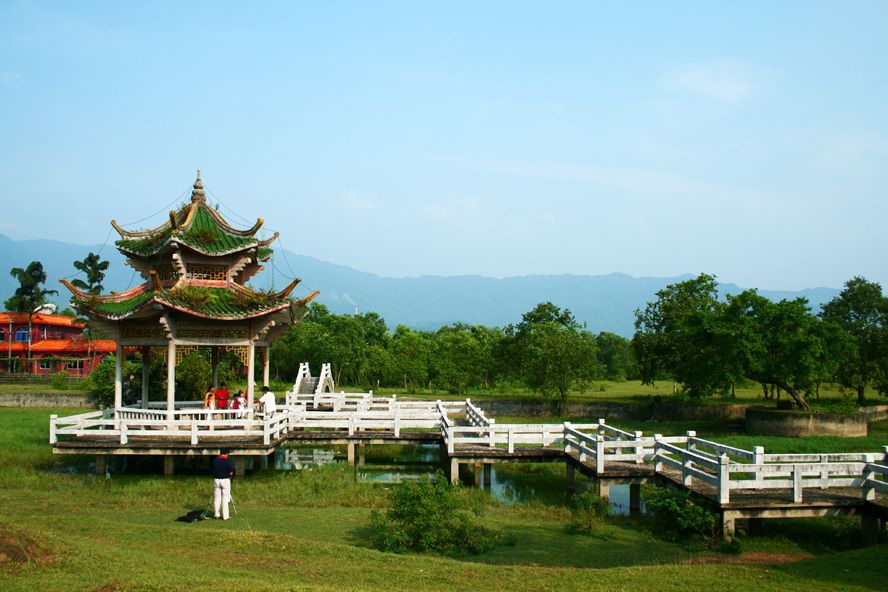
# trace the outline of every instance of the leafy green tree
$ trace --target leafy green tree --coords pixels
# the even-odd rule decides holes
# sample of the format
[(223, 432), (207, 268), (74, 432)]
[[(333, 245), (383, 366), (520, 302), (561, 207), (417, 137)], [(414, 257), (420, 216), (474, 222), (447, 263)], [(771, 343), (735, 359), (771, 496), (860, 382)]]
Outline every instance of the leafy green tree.
[(821, 317), (836, 324), (854, 340), (855, 348), (846, 351), (839, 363), (838, 376), (840, 382), (843, 386), (856, 389), (859, 404), (865, 403), (865, 390), (868, 384), (875, 384), (883, 394), (888, 391), (885, 387), (888, 375), (888, 299), (883, 295), (881, 285), (858, 276), (846, 282), (841, 293), (823, 306)]
[(212, 364), (199, 352), (193, 352), (183, 357), (183, 358), (176, 368), (176, 392), (181, 394), (184, 400), (202, 400), (211, 383), (212, 377)]
[(569, 309), (562, 310), (550, 302), (540, 304), (522, 316), (522, 320), (518, 325), (506, 327), (499, 359), (504, 360), (508, 370), (529, 388), (562, 407), (567, 403), (570, 389), (577, 384), (594, 378), (597, 364), (596, 357), (597, 349), (594, 336), (583, 328), (575, 319)]
[(86, 281), (76, 278), (71, 282), (74, 286), (91, 294), (100, 294), (103, 289), (102, 282), (105, 276), (105, 271), (109, 266), (109, 261), (101, 261), (99, 255), (90, 252), (84, 260), (80, 261), (74, 261), (74, 267), (85, 274)]
[[(32, 332), (32, 317), (39, 307), (47, 302), (46, 296), (59, 294), (56, 290), (46, 290), (41, 287), (46, 281), (46, 274), (41, 263), (33, 260), (25, 269), (19, 268), (11, 268), (10, 273), (20, 284), (11, 297), (4, 302), (7, 310), (14, 312), (28, 313), (28, 359), (31, 360)], [(27, 364), (29, 370), (31, 365)]]
[(700, 397), (726, 390), (734, 382), (747, 379), (784, 389), (800, 408), (809, 408), (803, 391), (809, 391), (831, 371), (830, 360), (847, 347), (847, 342), (835, 328), (812, 315), (805, 299), (772, 302), (750, 289), (721, 302), (717, 297), (715, 277), (702, 274), (697, 278), (671, 285), (657, 293), (658, 299), (636, 314), (636, 334), (633, 341), (643, 380), (650, 384), (660, 374), (667, 373), (686, 388), (691, 396)]
[(403, 388), (416, 392), (417, 387), (426, 384), (429, 379), (429, 372), (430, 358), (433, 347), (433, 337), (427, 333), (415, 331), (403, 325), (399, 325), (392, 336), (390, 349), (392, 357), (392, 372), (394, 380), (403, 384)]
[(699, 398), (730, 387), (737, 374), (736, 369), (724, 367), (725, 347), (730, 345), (721, 338), (722, 327), (718, 326), (719, 302), (717, 296), (717, 282), (714, 276), (702, 274), (696, 278), (670, 285), (657, 292), (657, 300), (646, 305), (645, 309), (636, 311), (636, 332), (632, 341), (642, 381), (648, 385), (666, 374), (684, 386), (692, 397)]
[(435, 335), (435, 347), (432, 360), (432, 371), (433, 379), (439, 386), (457, 394), (464, 394), (469, 387), (478, 385), (483, 374), (483, 353), (482, 346), (469, 326), (461, 324), (442, 327)]
[(598, 358), (600, 370), (600, 375), (608, 380), (621, 381), (635, 378), (638, 373), (631, 341), (619, 335), (608, 332), (601, 332), (596, 337), (596, 343), (598, 350)]

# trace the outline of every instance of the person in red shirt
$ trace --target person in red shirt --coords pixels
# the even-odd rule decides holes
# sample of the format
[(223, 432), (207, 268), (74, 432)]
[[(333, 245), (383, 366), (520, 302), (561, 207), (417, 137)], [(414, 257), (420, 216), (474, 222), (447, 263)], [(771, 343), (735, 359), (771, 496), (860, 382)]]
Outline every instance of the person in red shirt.
[(229, 399), (230, 395), (225, 383), (222, 383), (216, 391), (217, 409), (229, 409)]

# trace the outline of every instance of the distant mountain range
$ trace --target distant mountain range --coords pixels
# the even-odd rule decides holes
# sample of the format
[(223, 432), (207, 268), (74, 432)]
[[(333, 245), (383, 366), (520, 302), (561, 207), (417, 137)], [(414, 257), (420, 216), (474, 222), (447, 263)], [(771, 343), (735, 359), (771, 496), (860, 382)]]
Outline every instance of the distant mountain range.
[[(384, 277), (289, 252), (275, 254), (274, 265), (255, 278), (254, 284), (261, 287), (284, 286), (291, 267), (307, 288), (296, 293), (305, 294), (308, 288), (322, 291), (317, 300), (336, 313), (375, 311), (384, 317), (390, 328), (402, 324), (418, 329), (433, 329), (456, 322), (502, 327), (520, 321), (521, 315), (539, 302), (548, 301), (569, 309), (594, 332), (609, 331), (628, 337), (633, 333), (634, 311), (654, 299), (656, 292), (667, 285), (692, 277), (637, 278), (621, 273), (594, 276), (582, 275), (533, 275), (499, 279), (480, 276), (426, 276), (407, 278)], [(0, 234), (0, 303), (11, 295), (18, 284), (7, 272), (13, 267), (25, 267), (32, 260), (42, 261), (48, 277), (46, 287), (60, 292), (53, 300), (62, 307), (68, 306), (69, 292), (56, 280), (76, 273), (72, 261), (83, 258), (92, 250), (111, 262), (104, 283), (105, 290), (123, 291), (142, 282), (112, 245), (78, 245), (43, 239), (15, 241)], [(833, 288), (814, 288), (795, 292), (760, 290), (762, 295), (775, 300), (806, 297), (815, 311), (840, 292)], [(720, 289), (728, 294), (744, 289), (734, 284), (721, 284)]]

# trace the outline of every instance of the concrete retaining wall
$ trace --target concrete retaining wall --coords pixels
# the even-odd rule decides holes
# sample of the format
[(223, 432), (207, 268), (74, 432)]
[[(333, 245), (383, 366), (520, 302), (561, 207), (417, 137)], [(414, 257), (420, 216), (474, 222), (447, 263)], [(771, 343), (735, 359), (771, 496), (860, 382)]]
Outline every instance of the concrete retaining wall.
[(0, 393), (0, 407), (82, 407), (80, 408), (92, 407), (87, 395), (82, 393), (56, 393), (52, 394), (40, 393)]
[(851, 414), (823, 413), (792, 411), (758, 408), (749, 408), (746, 413), (745, 429), (747, 433), (765, 435), (789, 436), (827, 435), (832, 436), (855, 437), (866, 436), (868, 432), (867, 415), (864, 411)]
[(730, 405), (702, 405), (647, 402), (571, 402), (560, 414), (547, 404), (533, 401), (502, 399), (472, 401), (478, 405), (491, 417), (504, 416), (517, 416), (540, 417), (559, 415), (574, 417), (605, 418), (612, 421), (625, 420), (638, 420), (733, 419), (742, 420), (749, 405), (734, 404)]

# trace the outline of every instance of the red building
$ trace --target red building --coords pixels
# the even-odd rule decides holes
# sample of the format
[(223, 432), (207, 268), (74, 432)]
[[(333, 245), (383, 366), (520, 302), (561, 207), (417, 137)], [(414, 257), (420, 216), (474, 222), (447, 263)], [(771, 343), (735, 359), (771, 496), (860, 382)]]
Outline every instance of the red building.
[[(0, 367), (8, 371), (26, 371), (25, 364), (30, 363), (30, 372), (34, 374), (52, 374), (61, 370), (73, 375), (87, 375), (107, 354), (115, 352), (116, 345), (114, 340), (104, 339), (88, 339), (84, 334), (85, 324), (72, 317), (51, 314), (37, 313), (32, 316), (29, 334), (27, 313), (0, 312), (0, 361)], [(30, 361), (27, 360), (30, 342)]]

